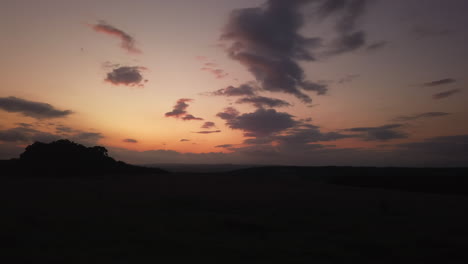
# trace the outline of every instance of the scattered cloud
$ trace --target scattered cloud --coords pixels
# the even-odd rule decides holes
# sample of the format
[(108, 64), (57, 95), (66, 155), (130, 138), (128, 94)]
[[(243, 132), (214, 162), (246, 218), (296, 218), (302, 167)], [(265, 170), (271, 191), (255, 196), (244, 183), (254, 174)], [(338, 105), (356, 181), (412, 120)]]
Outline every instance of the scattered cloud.
[(206, 134), (219, 133), (223, 131), (219, 130), (214, 130), (212, 131), (204, 131), (192, 132), (195, 133), (202, 134)]
[(446, 98), (453, 95), (458, 93), (462, 91), (459, 89), (453, 89), (451, 90), (450, 90), (434, 94), (432, 97), (432, 98), (436, 100)]
[(185, 121), (196, 120), (203, 120), (202, 118), (196, 117), (190, 114), (188, 114), (186, 110), (189, 106), (187, 103), (193, 101), (193, 99), (182, 98), (178, 100), (174, 106), (172, 111), (165, 113), (165, 117), (170, 117), (179, 118)]
[(195, 120), (205, 120), (202, 118), (196, 117), (190, 114), (188, 114), (184, 116), (183, 115), (182, 120), (186, 121)]
[(123, 142), (135, 144), (136, 143), (138, 143), (138, 140), (133, 139), (129, 138), (125, 139), (124, 138)]
[(216, 126), (214, 122), (205, 122), (201, 127), (201, 128), (206, 129), (210, 129), (215, 127)]
[(5, 130), (0, 130), (0, 141), (5, 142), (26, 143), (30, 143), (35, 141), (48, 142), (56, 140), (60, 138), (59, 136), (46, 132), (39, 131), (32, 128), (18, 127)]
[(251, 104), (258, 108), (263, 108), (267, 107), (271, 108), (278, 107), (284, 107), (291, 106), (291, 104), (283, 100), (279, 99), (272, 98), (260, 96), (255, 96), (251, 97), (245, 97), (237, 100), (236, 103), (239, 104)]
[(404, 126), (401, 124), (389, 124), (384, 126), (374, 127), (360, 127), (345, 129), (343, 131), (355, 133), (359, 133), (357, 134), (366, 141), (387, 141), (389, 140), (407, 138), (408, 136), (407, 134), (397, 130)]
[(226, 73), (223, 69), (207, 67), (202, 67), (201, 70), (209, 72), (213, 74), (216, 78), (217, 79), (222, 79), (228, 76), (229, 74), (230, 73)]
[(243, 84), (238, 87), (230, 86), (226, 88), (220, 89), (216, 91), (211, 93), (211, 95), (220, 96), (229, 96), (227, 97), (234, 96), (254, 96), (256, 93), (256, 89), (252, 86), (254, 85), (247, 84)]
[(16, 113), (20, 113), (25, 116), (32, 117), (38, 119), (45, 119), (66, 117), (73, 113), (72, 111), (68, 110), (60, 110), (56, 109), (51, 105), (46, 103), (31, 101), (19, 98), (12, 96), (8, 97), (0, 97), (0, 109), (9, 112)]
[(451, 84), (456, 82), (456, 80), (451, 78), (446, 78), (442, 79), (424, 83), (421, 85), (425, 87), (430, 87), (446, 85)]
[(283, 131), (296, 125), (296, 122), (290, 114), (282, 112), (278, 112), (273, 109), (266, 109), (260, 108), (253, 112), (240, 115), (234, 108), (227, 108), (224, 112), (218, 113), (218, 116), (226, 120), (226, 125), (232, 129), (242, 130), (244, 132), (244, 136), (251, 137), (266, 136), (278, 132)]
[(186, 103), (194, 100), (190, 99), (182, 98), (183, 99), (179, 99), (171, 112), (169, 112), (165, 113), (165, 116), (168, 117), (174, 117), (178, 118), (183, 116), (187, 114), (186, 109), (190, 106)]
[(399, 116), (394, 119), (394, 121), (410, 121), (420, 119), (425, 119), (429, 118), (440, 117), (450, 115), (450, 113), (442, 112), (425, 112), (427, 113), (423, 113), (411, 115), (407, 115)]
[(107, 73), (107, 77), (106, 77), (105, 81), (112, 83), (114, 85), (119, 85), (134, 86), (143, 87), (145, 82), (147, 82), (142, 75), (142, 71), (147, 69), (145, 67), (137, 66), (122, 66), (112, 70), (111, 72)]
[[(300, 61), (315, 61), (319, 55), (324, 58), (335, 55), (351, 52), (367, 45), (370, 51), (384, 47), (388, 43), (381, 41), (368, 45), (366, 39), (366, 33), (358, 28), (358, 21), (364, 14), (367, 6), (370, 1), (366, 0), (298, 0), (288, 1), (268, 0), (263, 6), (251, 8), (237, 9), (232, 12), (221, 36), (222, 40), (228, 42), (226, 50), (231, 59), (236, 60), (247, 68), (259, 83), (262, 90), (292, 94), (304, 102), (309, 104), (313, 101), (306, 91), (315, 91), (319, 95), (326, 94), (328, 88), (326, 84), (320, 84), (314, 81), (307, 80)], [(303, 14), (303, 8), (309, 4), (313, 11), (308, 13), (315, 17), (315, 21), (321, 21), (327, 19), (332, 19), (336, 37), (330, 41), (326, 42), (320, 37), (306, 37), (299, 33), (306, 20)]]
[(135, 47), (135, 42), (134, 38), (127, 33), (109, 24), (104, 21), (100, 21), (98, 22), (100, 23), (91, 25), (92, 28), (97, 32), (104, 33), (119, 38), (121, 41), (121, 48), (122, 48), (131, 53), (142, 53), (140, 52), (142, 51)]
[[(238, 164), (291, 165), (322, 166), (418, 166), (431, 167), (454, 166), (466, 166), (466, 161), (468, 157), (468, 135), (457, 135), (453, 136), (430, 138), (423, 141), (396, 145), (392, 150), (388, 149), (381, 150), (375, 149), (351, 148), (338, 148), (320, 144), (307, 144), (302, 148), (287, 147), (287, 143), (278, 146), (266, 145), (257, 145), (235, 148), (235, 145), (219, 145), (220, 148), (226, 147), (232, 152), (228, 153), (217, 152), (201, 153), (182, 153), (170, 150), (134, 151), (109, 147), (110, 155), (120, 160), (142, 164), (150, 164), (157, 160), (161, 163), (171, 163), (204, 164), (208, 162), (212, 164), (229, 163)], [(1, 151), (3, 146), (0, 146)]]
[(254, 76), (264, 90), (276, 92), (282, 92), (292, 94), (308, 104), (313, 100), (303, 92), (303, 85), (305, 81), (304, 72), (297, 61), (311, 61), (316, 59), (308, 49), (319, 47), (322, 39), (316, 38), (308, 38), (300, 35), (299, 31), (303, 25), (303, 16), (299, 10), (302, 6), (311, 1), (281, 1), (269, 0), (263, 7), (239, 9), (232, 11), (229, 20), (224, 29), (221, 39), (230, 43), (227, 52), (230, 57), (245, 66)]

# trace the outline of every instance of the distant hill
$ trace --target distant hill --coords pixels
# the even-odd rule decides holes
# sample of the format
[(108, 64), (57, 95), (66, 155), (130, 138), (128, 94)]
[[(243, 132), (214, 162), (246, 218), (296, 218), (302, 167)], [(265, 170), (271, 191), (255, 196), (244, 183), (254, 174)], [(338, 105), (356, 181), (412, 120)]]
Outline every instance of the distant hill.
[(283, 184), (290, 182), (316, 182), (357, 187), (385, 189), (418, 192), (445, 194), (459, 194), (468, 195), (468, 168), (415, 168), (393, 167), (317, 167), (283, 166), (269, 166), (265, 167), (261, 167), (242, 169), (230, 172), (230, 175), (241, 178), (247, 178), (252, 181), (263, 182), (275, 182)]
[(69, 140), (64, 139), (48, 143), (36, 142), (28, 146), (18, 159), (0, 162), (0, 166), (10, 174), (20, 174), (33, 176), (48, 175), (62, 176), (71, 175), (91, 175), (107, 173), (113, 174), (126, 173), (167, 173), (167, 171), (157, 168), (151, 168), (127, 164), (121, 161), (117, 161), (111, 157), (108, 156), (108, 152), (106, 148), (101, 146), (87, 147)]

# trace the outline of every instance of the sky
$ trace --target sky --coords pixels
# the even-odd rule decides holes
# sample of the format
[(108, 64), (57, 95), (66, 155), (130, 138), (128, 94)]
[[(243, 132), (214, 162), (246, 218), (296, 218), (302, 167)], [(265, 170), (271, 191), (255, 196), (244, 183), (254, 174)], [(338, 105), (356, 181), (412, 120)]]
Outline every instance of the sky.
[(152, 0), (41, 0), (3, 0), (0, 15), (2, 38), (0, 45), (0, 159), (16, 158), (30, 144), (36, 141), (49, 142), (64, 138), (89, 146), (104, 145), (114, 158), (136, 164), (181, 163), (211, 164), (218, 163), (329, 166), (466, 166), (468, 162), (468, 109), (467, 75), (468, 61), (467, 0), (236, 0), (176, 0), (172, 1)]

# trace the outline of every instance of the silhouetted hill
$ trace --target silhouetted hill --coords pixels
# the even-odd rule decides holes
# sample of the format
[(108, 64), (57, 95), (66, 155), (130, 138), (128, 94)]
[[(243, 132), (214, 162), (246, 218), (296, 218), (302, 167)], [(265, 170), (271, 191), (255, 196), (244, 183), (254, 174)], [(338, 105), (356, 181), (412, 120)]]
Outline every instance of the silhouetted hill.
[(31, 176), (52, 175), (65, 177), (68, 175), (91, 175), (107, 173), (113, 174), (130, 173), (166, 173), (166, 171), (156, 168), (152, 168), (130, 165), (121, 161), (117, 161), (111, 157), (108, 156), (108, 152), (106, 148), (101, 146), (87, 147), (77, 143), (65, 139), (59, 140), (49, 143), (36, 142), (26, 147), (25, 151), (20, 155), (19, 159), (15, 159), (7, 161), (2, 161), (0, 164), (4, 170), (10, 172), (10, 174), (23, 174)]

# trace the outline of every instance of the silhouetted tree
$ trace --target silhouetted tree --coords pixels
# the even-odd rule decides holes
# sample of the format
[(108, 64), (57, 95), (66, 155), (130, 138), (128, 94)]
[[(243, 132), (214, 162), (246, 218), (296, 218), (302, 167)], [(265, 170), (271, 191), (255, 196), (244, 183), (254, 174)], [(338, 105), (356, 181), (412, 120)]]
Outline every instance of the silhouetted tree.
[(24, 164), (35, 167), (62, 168), (98, 168), (115, 166), (117, 164), (115, 160), (108, 156), (106, 148), (99, 146), (91, 147), (87, 147), (65, 139), (61, 140), (58, 140), (48, 144), (39, 142), (36, 142), (26, 148), (25, 152), (20, 155), (20, 161)]
[(107, 173), (165, 173), (166, 171), (159, 169), (141, 167), (127, 164), (121, 161), (117, 161), (110, 157), (106, 148), (101, 146), (87, 147), (69, 140), (63, 139), (48, 143), (36, 142), (26, 147), (25, 151), (21, 154), (18, 163), (19, 170), (35, 176), (44, 172), (51, 174), (63, 175), (74, 174), (82, 174), (87, 175)]

